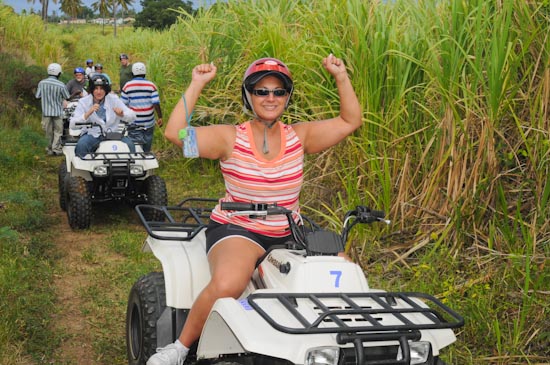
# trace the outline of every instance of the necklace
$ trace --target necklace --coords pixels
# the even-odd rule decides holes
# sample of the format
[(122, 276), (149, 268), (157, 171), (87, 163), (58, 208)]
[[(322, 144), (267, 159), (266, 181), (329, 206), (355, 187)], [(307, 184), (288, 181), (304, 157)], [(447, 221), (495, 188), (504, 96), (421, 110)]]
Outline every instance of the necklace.
[(278, 120), (275, 120), (269, 124), (265, 123), (264, 124), (264, 134), (263, 147), (262, 151), (264, 154), (268, 154), (269, 153), (269, 149), (267, 139), (267, 130), (272, 128), (277, 121)]

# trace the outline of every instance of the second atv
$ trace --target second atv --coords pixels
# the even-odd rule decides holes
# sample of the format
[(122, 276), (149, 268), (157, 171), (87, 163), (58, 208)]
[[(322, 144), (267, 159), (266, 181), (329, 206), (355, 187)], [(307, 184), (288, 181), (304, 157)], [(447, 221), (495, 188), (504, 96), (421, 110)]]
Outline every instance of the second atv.
[[(166, 184), (160, 176), (156, 175), (155, 171), (159, 166), (156, 156), (152, 153), (144, 153), (141, 145), (136, 144), (136, 153), (131, 153), (128, 146), (121, 139), (133, 125), (124, 124), (121, 131), (111, 132), (102, 130), (104, 138), (95, 152), (81, 158), (75, 155), (75, 149), (78, 138), (78, 131), (69, 130), (72, 136), (62, 140), (65, 159), (59, 166), (58, 177), (59, 199), (60, 207), (67, 212), (69, 224), (74, 229), (88, 229), (92, 220), (92, 208), (94, 204), (110, 201), (116, 201), (127, 202), (131, 204), (144, 203), (166, 205), (168, 198)], [(91, 128), (92, 123), (82, 124)]]

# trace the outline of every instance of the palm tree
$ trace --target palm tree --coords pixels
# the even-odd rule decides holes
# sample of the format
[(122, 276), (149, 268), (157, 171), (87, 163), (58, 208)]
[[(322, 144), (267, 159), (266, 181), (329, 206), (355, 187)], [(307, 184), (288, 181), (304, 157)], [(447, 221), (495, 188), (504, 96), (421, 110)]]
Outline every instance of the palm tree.
[(131, 6), (133, 2), (133, 0), (111, 0), (112, 2), (112, 11), (114, 22), (114, 35), (116, 38), (116, 15), (117, 7), (120, 5), (123, 10), (127, 11), (129, 6)]
[[(42, 9), (41, 13), (42, 19), (45, 23), (47, 20), (48, 10), (49, 0), (39, 0), (40, 5), (41, 3)], [(28, 3), (32, 3), (34, 5), (36, 2), (36, 0), (27, 0)], [(54, 4), (57, 4), (57, 0), (52, 0)]]
[(112, 0), (99, 0), (92, 4), (92, 7), (94, 11), (98, 11), (103, 20), (103, 34), (105, 34), (104, 27), (105, 23), (105, 19), (107, 15), (110, 11), (112, 5), (111, 4)]
[(61, 0), (61, 9), (64, 13), (68, 15), (73, 19), (75, 19), (81, 10), (83, 6), (82, 1), (80, 0)]

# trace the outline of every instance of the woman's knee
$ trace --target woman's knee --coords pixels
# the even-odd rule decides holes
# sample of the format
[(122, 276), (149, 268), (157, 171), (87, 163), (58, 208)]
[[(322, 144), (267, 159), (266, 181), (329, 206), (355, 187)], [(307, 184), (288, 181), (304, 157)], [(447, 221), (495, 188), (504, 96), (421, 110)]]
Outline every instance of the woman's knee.
[(215, 279), (217, 278), (212, 278), (210, 285), (212, 292), (216, 298), (220, 298), (229, 297), (236, 298), (240, 296), (246, 287), (248, 280), (237, 280), (234, 278), (223, 278)]

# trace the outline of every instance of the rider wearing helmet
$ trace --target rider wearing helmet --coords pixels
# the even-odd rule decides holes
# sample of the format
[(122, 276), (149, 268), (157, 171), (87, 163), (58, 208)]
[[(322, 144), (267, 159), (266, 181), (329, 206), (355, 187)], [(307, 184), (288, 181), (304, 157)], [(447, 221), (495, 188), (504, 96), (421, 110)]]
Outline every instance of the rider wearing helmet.
[[(293, 89), (293, 80), (287, 66), (276, 58), (263, 58), (253, 62), (245, 72), (241, 89), (244, 108), (252, 114), (252, 119), (239, 125), (211, 125), (195, 127), (198, 148), (200, 157), (219, 160), (225, 183), (226, 193), (221, 202), (276, 203), (294, 212), (299, 210), (299, 197), (303, 181), (304, 154), (322, 152), (340, 142), (362, 125), (361, 108), (342, 60), (331, 54), (322, 60), (323, 67), (334, 78), (340, 100), (340, 113), (329, 119), (289, 124), (282, 123), (281, 117), (288, 106)], [(161, 349), (147, 361), (147, 365), (167, 365), (183, 363), (191, 346), (198, 338), (214, 302), (222, 297), (238, 298), (249, 282), (258, 259), (273, 245), (281, 244), (290, 239), (288, 220), (283, 216), (252, 217), (244, 216), (234, 216), (223, 210), (217, 205), (211, 213), (211, 223), (206, 231), (206, 243), (211, 275), (211, 280), (197, 297), (190, 311), (178, 340)], [(179, 131), (187, 127), (194, 108), (202, 90), (216, 75), (217, 68), (212, 64), (200, 64), (193, 69), (191, 82), (183, 97), (176, 105), (168, 121), (165, 136), (180, 148), (183, 142), (179, 139)]]
[(104, 68), (102, 64), (101, 63), (97, 63), (95, 66), (95, 72), (90, 75), (89, 78), (94, 75), (101, 74), (107, 78), (109, 82), (110, 85), (112, 85), (112, 82), (110, 76), (106, 73), (104, 72)]
[(291, 74), (287, 66), (279, 60), (272, 58), (262, 58), (252, 63), (246, 70), (243, 78), (242, 91), (242, 99), (245, 111), (248, 111), (254, 113), (250, 101), (250, 94), (253, 90), (255, 84), (264, 77), (271, 75), (280, 78), (283, 83), (283, 88), (287, 91), (289, 95), (286, 106), (287, 108), (293, 91), (293, 83)]
[(75, 79), (71, 79), (66, 85), (67, 88), (70, 94), (70, 100), (75, 101), (79, 99), (87, 94), (85, 89), (86, 87), (86, 83), (85, 70), (81, 67), (77, 67), (73, 70), (74, 78)]
[(157, 116), (156, 124), (162, 126), (162, 114), (158, 90), (157, 86), (151, 81), (146, 79), (146, 66), (141, 62), (135, 62), (132, 66), (133, 79), (126, 83), (121, 92), (121, 100), (133, 110), (135, 111), (137, 117), (135, 123), (139, 128), (129, 130), (129, 137), (136, 143), (143, 144), (143, 152), (150, 152), (153, 140), (155, 124), (155, 111)]
[(86, 78), (89, 78), (90, 75), (95, 72), (95, 69), (94, 64), (92, 59), (87, 59), (86, 61), (86, 65), (85, 74)]
[(119, 74), (119, 86), (120, 84), (119, 91), (121, 92), (126, 83), (133, 79), (132, 66), (132, 65), (133, 64), (129, 63), (129, 59), (128, 54), (124, 53), (119, 54), (120, 65), (121, 63)]
[(40, 81), (37, 87), (36, 98), (41, 99), (42, 118), (41, 125), (45, 132), (48, 141), (47, 152), (48, 155), (62, 155), (61, 143), (60, 141), (63, 131), (63, 117), (66, 101), (70, 96), (65, 84), (58, 79), (62, 72), (62, 68), (60, 64), (56, 63), (50, 63), (47, 68), (48, 77)]
[[(105, 139), (104, 132), (111, 131), (118, 131), (120, 122), (123, 121), (130, 123), (134, 121), (136, 117), (135, 113), (124, 104), (117, 95), (111, 92), (111, 85), (105, 75), (96, 73), (89, 79), (88, 95), (80, 99), (76, 108), (70, 120), (70, 129), (78, 129), (77, 123), (91, 123), (96, 124), (90, 127), (84, 127), (81, 129), (80, 136), (75, 149), (75, 154), (81, 158), (95, 151), (101, 141)], [(131, 152), (135, 154), (135, 147), (131, 140), (126, 136), (121, 139), (128, 145)]]

